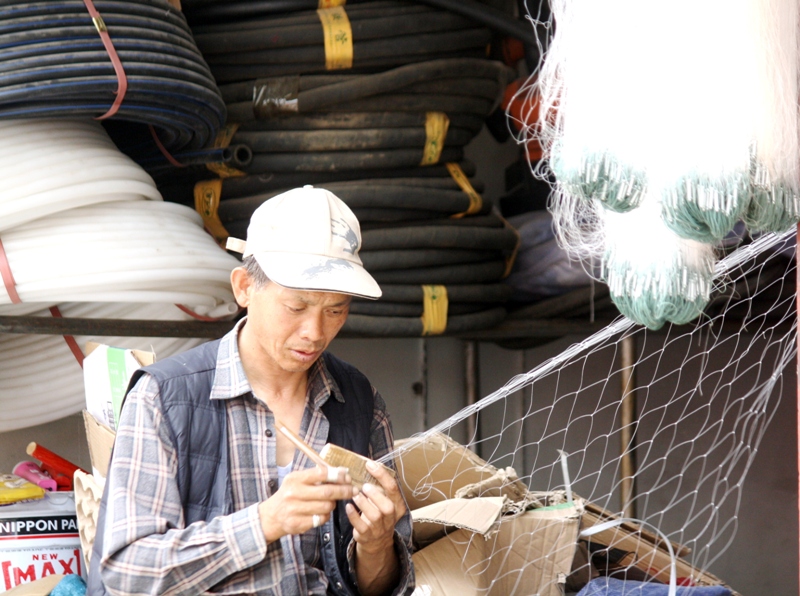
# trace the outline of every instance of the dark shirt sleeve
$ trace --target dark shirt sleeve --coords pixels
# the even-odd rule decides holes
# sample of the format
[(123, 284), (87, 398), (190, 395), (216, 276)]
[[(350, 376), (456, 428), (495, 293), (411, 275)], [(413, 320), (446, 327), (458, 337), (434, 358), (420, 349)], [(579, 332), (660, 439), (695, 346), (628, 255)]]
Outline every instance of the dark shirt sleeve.
[[(412, 558), (412, 526), (410, 510), (406, 505), (406, 514), (396, 523), (394, 537), (395, 549), (400, 565), (401, 572), (400, 581), (392, 593), (393, 596), (410, 595), (415, 589), (415, 579)], [(373, 388), (374, 410), (370, 433), (370, 457), (375, 460), (380, 460), (393, 451), (394, 445), (391, 423), (386, 410), (385, 402), (379, 393)], [(355, 577), (355, 542), (351, 541), (348, 547), (348, 561), (351, 577)], [(384, 464), (397, 471), (393, 461), (383, 461)]]

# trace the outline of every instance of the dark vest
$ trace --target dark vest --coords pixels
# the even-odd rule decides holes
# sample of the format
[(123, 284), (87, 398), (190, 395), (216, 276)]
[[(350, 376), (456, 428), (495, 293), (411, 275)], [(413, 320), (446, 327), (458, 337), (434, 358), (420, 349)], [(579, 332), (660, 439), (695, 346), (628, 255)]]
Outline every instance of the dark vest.
[[(145, 371), (154, 376), (160, 388), (162, 413), (177, 453), (178, 467), (176, 480), (181, 497), (186, 525), (199, 521), (210, 521), (215, 517), (233, 512), (228, 456), (226, 400), (209, 400), (214, 380), (219, 339), (136, 371), (131, 379), (129, 391)], [(332, 396), (321, 408), (329, 422), (328, 442), (367, 456), (374, 405), (372, 389), (367, 378), (354, 367), (326, 352), (323, 356), (324, 362), (345, 398), (344, 404)], [(346, 514), (344, 502), (339, 502), (335, 514), (318, 529), (325, 573), (329, 580), (329, 593), (346, 596), (357, 593), (346, 559), (346, 548), (352, 538), (352, 527)], [(100, 577), (99, 569), (107, 495), (104, 491), (98, 516), (97, 533), (92, 551), (87, 596), (98, 596), (107, 594)], [(326, 534), (334, 539), (324, 541)]]

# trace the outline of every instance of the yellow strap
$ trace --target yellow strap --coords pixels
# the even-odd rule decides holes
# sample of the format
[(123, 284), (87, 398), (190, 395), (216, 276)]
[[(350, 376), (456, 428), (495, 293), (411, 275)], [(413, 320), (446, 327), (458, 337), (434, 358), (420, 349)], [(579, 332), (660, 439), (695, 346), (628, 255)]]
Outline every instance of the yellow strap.
[(353, 39), (351, 26), (343, 5), (330, 8), (322, 8), (317, 10), (323, 29), (326, 64), (326, 70), (350, 69), (353, 64)]
[(318, 5), (318, 9), (324, 9), (336, 7), (340, 6), (344, 6), (346, 4), (346, 0), (319, 0)]
[(482, 209), (482, 196), (474, 189), (469, 180), (458, 163), (446, 163), (446, 167), (451, 176), (456, 182), (464, 193), (469, 197), (470, 203), (468, 209), (464, 212), (452, 215), (449, 217), (456, 219), (477, 213)]
[(194, 188), (195, 209), (201, 216), (203, 220), (205, 228), (211, 233), (218, 242), (224, 242), (229, 235), (221, 221), (218, 214), (218, 209), (221, 195), (222, 185), (222, 179), (215, 179), (213, 180), (201, 181), (196, 184)]
[[(231, 141), (240, 124), (226, 124), (219, 132), (213, 145), (214, 149), (223, 149), (229, 146)], [(214, 162), (206, 164), (207, 168), (222, 178), (246, 176), (245, 172), (233, 168), (222, 162)]]
[(448, 310), (448, 304), (447, 291), (445, 285), (422, 285), (424, 299), (422, 321), (423, 328), (422, 333), (423, 336), (434, 335), (440, 335), (446, 331)]
[(449, 125), (449, 119), (445, 113), (441, 112), (427, 112), (425, 125), (426, 133), (426, 140), (422, 158), (420, 165), (424, 166), (429, 165), (436, 164), (440, 158), (444, 145)]
[(521, 237), (519, 231), (504, 218), (499, 216), (502, 221), (504, 226), (514, 232), (516, 236), (516, 242), (514, 247), (510, 253), (505, 257), (506, 265), (504, 272), (503, 278), (507, 277), (511, 272), (521, 244)]

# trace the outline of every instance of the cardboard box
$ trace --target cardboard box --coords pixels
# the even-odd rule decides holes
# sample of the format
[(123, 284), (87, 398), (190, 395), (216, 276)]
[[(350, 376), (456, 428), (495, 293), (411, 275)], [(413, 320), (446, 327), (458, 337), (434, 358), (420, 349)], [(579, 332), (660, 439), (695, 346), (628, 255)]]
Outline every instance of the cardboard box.
[(574, 559), (581, 515), (581, 505), (577, 502), (565, 508), (531, 510), (513, 517), (499, 519), (495, 531), (485, 535), (464, 529), (450, 533), (413, 555), (417, 582), (424, 592), (434, 595), (457, 594), (461, 596), (483, 595), (494, 596), (507, 596), (513, 594), (537, 594), (541, 596), (561, 596)]
[[(571, 504), (567, 502), (563, 491), (537, 493), (529, 491), (512, 469), (499, 470), (448, 437), (440, 434), (431, 436), (424, 443), (408, 440), (398, 440), (398, 466), (401, 487), (412, 511), (415, 544), (418, 549), (413, 556), (418, 586), (415, 596), (456, 595), (461, 596), (527, 594), (543, 596), (562, 596), (567, 578), (572, 572), (579, 541), (622, 551), (621, 567), (635, 567), (657, 581), (668, 584), (671, 562), (667, 546), (659, 536), (628, 521), (582, 539), (579, 531), (615, 519), (614, 514), (576, 496)], [(726, 585), (720, 579), (695, 567), (680, 557), (691, 553), (685, 546), (671, 543), (676, 559), (677, 576), (699, 586)], [(597, 572), (583, 560), (583, 575), (586, 581)]]
[(115, 432), (105, 425), (98, 422), (92, 414), (86, 410), (83, 410), (83, 417), (93, 474), (97, 477), (102, 478), (106, 477), (115, 438)]
[(131, 376), (139, 368), (155, 362), (155, 353), (139, 350), (118, 348), (91, 342), (87, 346), (83, 369), (86, 399), (86, 409), (83, 414), (88, 446), (94, 475), (99, 478), (105, 478), (115, 437), (115, 432), (123, 399)]
[[(415, 543), (419, 549), (413, 556), (419, 595), (499, 596), (517, 593), (561, 596), (574, 559), (583, 508), (581, 501), (548, 505), (548, 495), (531, 493), (511, 469), (499, 470), (445, 435), (433, 435), (424, 442), (397, 441), (399, 451), (397, 463), (402, 488), (412, 511)], [(526, 510), (537, 503), (539, 508)]]
[(155, 354), (145, 351), (119, 348), (91, 342), (86, 345), (86, 356), (84, 360), (83, 367), (86, 401), (86, 409), (99, 422), (114, 430), (117, 424), (122, 403), (130, 378), (137, 369), (155, 362)]

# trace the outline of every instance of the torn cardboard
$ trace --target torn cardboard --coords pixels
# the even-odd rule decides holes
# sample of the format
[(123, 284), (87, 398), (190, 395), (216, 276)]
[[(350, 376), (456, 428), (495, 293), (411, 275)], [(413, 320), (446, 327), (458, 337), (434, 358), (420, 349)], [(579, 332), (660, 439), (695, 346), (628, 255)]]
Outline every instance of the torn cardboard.
[(487, 536), (464, 528), (451, 533), (413, 554), (417, 586), (428, 586), (432, 595), (487, 596), (505, 596), (516, 593), (535, 594), (542, 596), (563, 596), (563, 587), (570, 572), (576, 548), (583, 508), (578, 501), (570, 505), (528, 511), (516, 516), (507, 516), (499, 519)]
[[(659, 536), (627, 521), (585, 538), (579, 538), (580, 531), (616, 518), (615, 514), (577, 497), (567, 504), (564, 491), (532, 492), (520, 481), (512, 468), (499, 470), (445, 435), (435, 434), (422, 439), (398, 441), (397, 463), (403, 492), (412, 511), (414, 541), (419, 550), (413, 555), (419, 595), (456, 594), (460, 596), (527, 594), (560, 596), (576, 562), (578, 571), (571, 579), (579, 579), (581, 570), (588, 579), (594, 570), (587, 561), (574, 561), (580, 542), (621, 551), (620, 567), (633, 567), (663, 583), (668, 583), (671, 563), (666, 542)], [(693, 585), (726, 585), (720, 579), (695, 567), (683, 559), (676, 558), (676, 575)], [(676, 555), (688, 555), (691, 551), (682, 545), (670, 543)]]
[(517, 593), (537, 593), (541, 596), (561, 596), (575, 553), (583, 508), (581, 501), (525, 511), (530, 501), (541, 505), (547, 500), (529, 493), (512, 468), (499, 470), (445, 435), (434, 434), (421, 441), (398, 441), (399, 452), (397, 462), (402, 489), (412, 510), (415, 544), (422, 548), (413, 555), (419, 594), (472, 596), (483, 595), (495, 596)]

